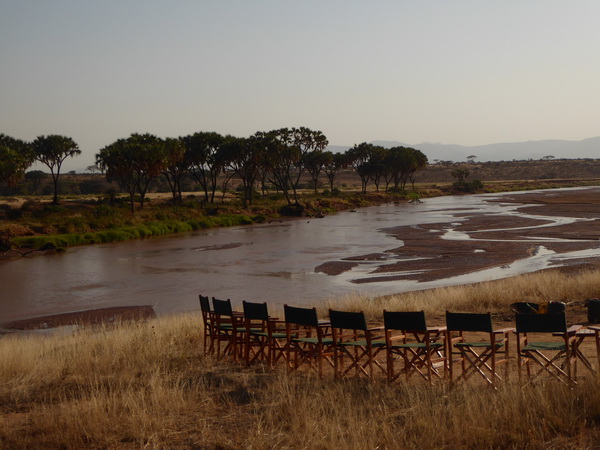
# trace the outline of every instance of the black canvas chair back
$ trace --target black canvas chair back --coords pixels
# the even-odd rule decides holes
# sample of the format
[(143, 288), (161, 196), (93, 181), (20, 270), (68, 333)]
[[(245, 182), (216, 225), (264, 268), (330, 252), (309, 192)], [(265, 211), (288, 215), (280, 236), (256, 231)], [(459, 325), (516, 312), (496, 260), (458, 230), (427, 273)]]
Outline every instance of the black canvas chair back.
[(363, 312), (351, 312), (331, 310), (329, 312), (330, 316), (330, 320), (332, 328), (342, 329), (349, 330), (358, 330), (365, 331), (368, 329), (365, 317)]
[(233, 312), (230, 299), (224, 300), (217, 299), (213, 297), (213, 305), (214, 313), (219, 316), (233, 316)]
[(427, 331), (426, 319), (424, 311), (397, 312), (395, 311), (383, 311), (384, 322), (385, 330), (401, 330), (409, 332), (423, 332)]
[(456, 313), (446, 312), (446, 324), (448, 331), (484, 332), (489, 333), (493, 333), (493, 328), (491, 314), (487, 313), (480, 314), (476, 313)]
[(536, 314), (532, 315), (528, 314), (516, 314), (516, 327), (517, 333), (567, 333), (567, 327), (566, 316), (564, 312), (561, 313), (549, 314)]
[(600, 299), (590, 299), (587, 301), (588, 315), (588, 322), (592, 324), (596, 324), (600, 323)]
[(244, 316), (246, 319), (253, 320), (268, 321), (269, 317), (267, 303), (258, 303), (243, 301), (243, 306)]
[(284, 305), (284, 314), (285, 322), (297, 325), (309, 327), (318, 327), (319, 325), (317, 312), (316, 308), (303, 308)]
[(201, 308), (202, 313), (208, 313), (212, 312), (211, 310), (209, 298), (210, 297), (206, 296), (199, 295), (199, 300)]
[(547, 313), (550, 314), (554, 314), (564, 312), (566, 311), (566, 304), (562, 302), (549, 302), (547, 305)]

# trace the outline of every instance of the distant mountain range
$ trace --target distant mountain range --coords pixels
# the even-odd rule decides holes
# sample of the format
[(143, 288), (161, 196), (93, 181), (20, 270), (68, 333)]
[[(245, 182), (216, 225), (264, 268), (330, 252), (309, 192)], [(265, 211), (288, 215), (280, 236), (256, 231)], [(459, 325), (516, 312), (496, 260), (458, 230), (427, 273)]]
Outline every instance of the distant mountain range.
[[(396, 141), (371, 141), (372, 144), (388, 148), (396, 146), (402, 146), (415, 148), (421, 151), (427, 156), (430, 163), (436, 160), (457, 162), (466, 161), (468, 156), (476, 155), (476, 161), (488, 161), (537, 160), (552, 156), (557, 159), (574, 159), (585, 158), (600, 159), (600, 137), (594, 137), (579, 141), (557, 140), (547, 140), (492, 144), (476, 146), (467, 146), (437, 143), (408, 144)], [(335, 152), (345, 152), (350, 146), (329, 145), (328, 150)]]

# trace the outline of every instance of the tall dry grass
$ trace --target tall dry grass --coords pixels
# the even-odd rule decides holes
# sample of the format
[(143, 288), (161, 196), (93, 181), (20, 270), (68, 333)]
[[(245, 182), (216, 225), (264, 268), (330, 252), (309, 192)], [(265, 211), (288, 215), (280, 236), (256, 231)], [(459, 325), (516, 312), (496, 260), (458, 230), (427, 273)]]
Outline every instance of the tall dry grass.
[(521, 301), (540, 302), (556, 301), (569, 302), (600, 297), (600, 270), (588, 270), (575, 274), (564, 273), (559, 270), (548, 270), (515, 277), (467, 285), (446, 287), (429, 290), (410, 292), (373, 299), (359, 296), (347, 296), (346, 298), (330, 300), (322, 312), (327, 313), (327, 307), (359, 311), (364, 311), (371, 321), (382, 317), (382, 309), (402, 311), (423, 311), (434, 316), (442, 314), (447, 310), (466, 312), (508, 312), (510, 303)]
[[(143, 322), (82, 329), (72, 333), (37, 336), (4, 336), (0, 341), (0, 448), (398, 448), (481, 447), (579, 448), (592, 447), (600, 441), (600, 391), (597, 379), (589, 377), (572, 390), (557, 383), (547, 382), (524, 388), (508, 382), (496, 392), (476, 382), (454, 387), (428, 386), (418, 383), (392, 385), (355, 379), (340, 381), (287, 373), (281, 366), (272, 372), (260, 364), (247, 369), (231, 362), (201, 355), (200, 314), (188, 314)], [(525, 276), (523, 280), (506, 280), (498, 284), (459, 287), (392, 298), (386, 307), (460, 309), (479, 310), (481, 301), (504, 308), (507, 301), (524, 298), (525, 293), (535, 299), (548, 298), (547, 284), (555, 283), (553, 294), (562, 295), (556, 280), (571, 281), (556, 274), (539, 276)], [(598, 295), (598, 285), (590, 287), (549, 299), (575, 299)], [(385, 301), (376, 301), (371, 314), (380, 314)], [(582, 275), (578, 285), (588, 284), (589, 274)], [(411, 304), (402, 298), (417, 299)]]

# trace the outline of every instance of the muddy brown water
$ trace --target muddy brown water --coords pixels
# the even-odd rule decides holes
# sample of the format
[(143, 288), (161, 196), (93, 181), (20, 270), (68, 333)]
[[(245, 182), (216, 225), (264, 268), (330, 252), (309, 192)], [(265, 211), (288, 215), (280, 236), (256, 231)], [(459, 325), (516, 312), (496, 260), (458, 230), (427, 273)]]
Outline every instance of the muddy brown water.
[[(216, 229), (145, 240), (72, 248), (64, 253), (0, 262), (0, 324), (38, 316), (107, 307), (153, 305), (158, 315), (198, 310), (198, 294), (231, 299), (238, 306), (245, 300), (283, 304), (306, 305), (354, 294), (376, 296), (440, 286), (497, 279), (582, 259), (600, 259), (600, 244), (597, 238), (578, 239), (578, 247), (573, 251), (559, 253), (548, 249), (548, 243), (565, 238), (535, 237), (536, 232), (594, 219), (541, 214), (538, 207), (534, 215), (520, 210), (521, 204), (501, 201), (504, 196), (518, 198), (519, 193), (499, 194), (431, 198), (419, 203), (389, 204), (345, 212), (319, 219), (304, 219), (241, 227)], [(510, 228), (513, 221), (522, 225), (512, 228), (527, 230), (527, 235), (510, 238), (530, 241), (535, 250), (516, 260), (468, 273), (423, 281), (411, 274), (411, 262), (421, 259), (389, 251), (403, 245), (400, 235), (394, 235), (391, 230), (407, 226), (436, 231), (441, 235), (431, 239), (431, 246), (440, 246), (445, 241), (499, 241), (507, 237), (500, 234)], [(477, 235), (478, 230), (464, 231), (465, 221), (478, 216), (492, 217), (498, 224), (491, 236)], [(342, 262), (331, 275), (314, 269)], [(394, 264), (395, 272), (382, 277), (380, 268)], [(557, 190), (551, 195), (560, 195), (574, 190)], [(474, 254), (488, 251), (483, 247), (473, 249)], [(584, 192), (600, 193), (600, 188), (590, 188)], [(453, 265), (450, 257), (445, 264)]]

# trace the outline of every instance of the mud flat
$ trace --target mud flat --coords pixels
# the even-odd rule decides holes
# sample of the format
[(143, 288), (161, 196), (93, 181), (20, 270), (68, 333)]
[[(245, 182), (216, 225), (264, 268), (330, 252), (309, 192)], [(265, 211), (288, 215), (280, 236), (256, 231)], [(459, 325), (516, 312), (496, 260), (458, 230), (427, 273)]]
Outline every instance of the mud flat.
[(157, 317), (152, 306), (122, 306), (96, 309), (52, 315), (43, 316), (10, 322), (4, 325), (6, 332), (39, 330), (70, 326), (85, 325), (93, 325), (103, 323), (114, 323), (152, 318)]
[[(542, 253), (560, 255), (600, 248), (600, 189), (587, 190), (543, 191), (502, 196), (502, 199), (490, 198), (491, 202), (516, 205), (504, 214), (483, 214), (478, 211), (457, 213), (453, 222), (389, 228), (384, 231), (402, 241), (403, 245), (389, 250), (385, 254), (346, 258), (342, 261), (331, 261), (316, 267), (317, 271), (333, 275), (338, 275), (363, 263), (369, 263), (377, 259), (387, 259), (388, 263), (380, 264), (370, 272), (370, 276), (356, 279), (355, 284), (400, 280), (413, 280), (421, 282), (434, 281), (507, 265)], [(578, 270), (583, 268), (600, 267), (600, 262), (597, 256), (571, 258), (567, 256), (558, 263), (551, 263), (548, 268), (561, 266), (566, 270)]]

